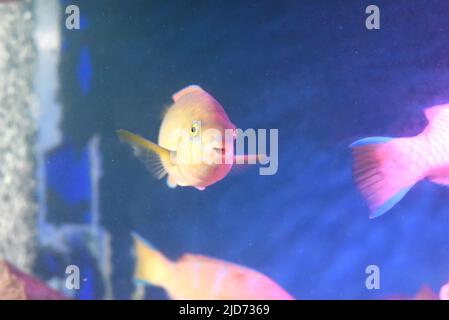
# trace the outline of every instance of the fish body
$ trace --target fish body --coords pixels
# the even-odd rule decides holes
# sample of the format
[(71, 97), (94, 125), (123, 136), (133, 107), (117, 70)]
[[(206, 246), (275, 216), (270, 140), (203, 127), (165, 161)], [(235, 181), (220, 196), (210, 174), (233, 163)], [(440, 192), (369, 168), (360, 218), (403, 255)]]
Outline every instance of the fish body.
[(232, 167), (234, 161), (225, 161), (225, 157), (232, 157), (234, 150), (234, 139), (232, 135), (236, 127), (230, 120), (220, 103), (200, 87), (192, 84), (173, 95), (173, 104), (167, 109), (159, 131), (158, 144), (152, 142), (125, 130), (119, 130), (118, 135), (135, 149), (150, 166), (156, 177), (161, 178), (167, 175), (167, 183), (169, 187), (184, 186), (191, 186), (201, 190), (221, 180), (228, 174)]
[(137, 281), (151, 284), (164, 288), (171, 299), (202, 300), (290, 300), (294, 298), (268, 277), (254, 270), (228, 262), (200, 255), (186, 254), (176, 261), (169, 260), (161, 253), (138, 236), (134, 235), (136, 262), (135, 277)]
[(371, 213), (370, 218), (379, 217), (397, 204), (418, 181), (426, 179), (438, 184), (449, 186), (449, 103), (425, 109), (425, 115), (429, 123), (420, 134), (412, 137), (391, 138), (383, 137), (374, 137), (362, 139), (355, 142), (350, 146), (353, 150), (354, 159), (353, 174), (356, 182), (361, 192), (367, 200)]

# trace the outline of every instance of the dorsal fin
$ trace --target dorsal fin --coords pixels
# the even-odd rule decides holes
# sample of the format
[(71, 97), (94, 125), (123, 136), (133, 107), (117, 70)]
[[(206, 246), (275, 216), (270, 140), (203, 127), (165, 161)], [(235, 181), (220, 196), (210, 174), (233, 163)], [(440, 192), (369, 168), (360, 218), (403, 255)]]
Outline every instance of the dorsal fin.
[(190, 85), (186, 87), (175, 93), (172, 97), (174, 102), (178, 101), (181, 97), (190, 93), (195, 92), (204, 92), (204, 91), (200, 86), (196, 85)]
[(449, 105), (445, 104), (447, 105), (440, 105), (428, 108), (427, 107), (424, 111), (426, 117), (429, 122), (431, 122), (442, 112), (446, 109), (449, 108)]

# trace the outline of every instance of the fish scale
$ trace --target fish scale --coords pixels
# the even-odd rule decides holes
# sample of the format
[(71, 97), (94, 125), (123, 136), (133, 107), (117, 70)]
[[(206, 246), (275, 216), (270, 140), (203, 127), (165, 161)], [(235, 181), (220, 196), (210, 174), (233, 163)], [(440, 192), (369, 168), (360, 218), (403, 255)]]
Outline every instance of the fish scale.
[(427, 136), (428, 145), (426, 155), (432, 155), (435, 161), (431, 165), (434, 167), (449, 166), (449, 109), (448, 111), (444, 111), (442, 115), (432, 123), (428, 125), (431, 127), (429, 131), (422, 134)]

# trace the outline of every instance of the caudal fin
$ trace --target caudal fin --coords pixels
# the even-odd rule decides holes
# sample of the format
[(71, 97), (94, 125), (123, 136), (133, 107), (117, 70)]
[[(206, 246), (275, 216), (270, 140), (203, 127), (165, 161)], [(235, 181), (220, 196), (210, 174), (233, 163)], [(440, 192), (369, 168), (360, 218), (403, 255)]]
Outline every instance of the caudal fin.
[(133, 232), (132, 236), (134, 240), (135, 252), (136, 260), (134, 277), (136, 281), (159, 286), (164, 286), (164, 284), (169, 275), (172, 264), (172, 262), (165, 257), (162, 253), (146, 242), (137, 234)]
[(400, 201), (418, 180), (408, 169), (410, 163), (409, 162), (407, 146), (401, 139), (397, 139), (382, 137), (372, 137), (359, 140), (350, 145), (353, 150), (354, 161), (353, 164), (353, 175), (359, 189), (366, 199), (371, 211), (370, 218), (374, 218), (380, 216), (389, 210)]

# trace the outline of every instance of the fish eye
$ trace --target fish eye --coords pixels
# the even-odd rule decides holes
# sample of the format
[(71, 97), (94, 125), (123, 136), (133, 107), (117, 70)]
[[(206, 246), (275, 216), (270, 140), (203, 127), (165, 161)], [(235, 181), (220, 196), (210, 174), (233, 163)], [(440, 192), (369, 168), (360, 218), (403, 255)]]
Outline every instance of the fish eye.
[(191, 135), (194, 136), (198, 133), (198, 126), (196, 123), (192, 125), (191, 130)]

